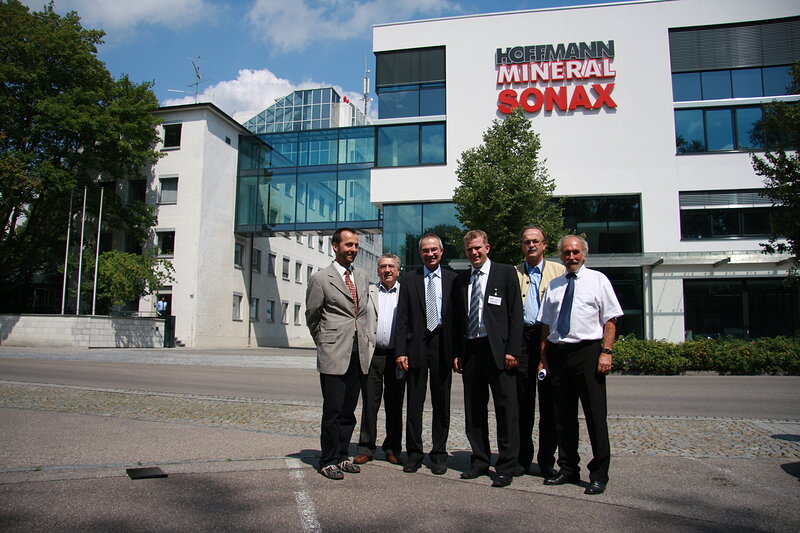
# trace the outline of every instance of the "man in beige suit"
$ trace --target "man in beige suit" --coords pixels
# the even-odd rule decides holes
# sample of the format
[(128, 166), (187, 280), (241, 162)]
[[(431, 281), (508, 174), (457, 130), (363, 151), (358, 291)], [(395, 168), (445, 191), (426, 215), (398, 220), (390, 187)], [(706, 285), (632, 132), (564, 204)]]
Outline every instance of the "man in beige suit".
[(368, 280), (365, 271), (351, 266), (358, 252), (358, 237), (354, 230), (347, 228), (339, 228), (332, 237), (332, 246), (335, 253), (335, 262), (311, 276), (306, 294), (306, 322), (317, 348), (317, 362), (323, 398), (323, 410), (321, 426), (321, 453), (319, 467), (320, 473), (330, 479), (343, 479), (343, 473), (358, 473), (361, 469), (349, 460), (348, 451), (350, 441), (356, 422), (355, 411), (360, 391), (361, 375), (368, 372), (371, 354), (367, 321), (368, 293)]
[(523, 345), (517, 368), (517, 386), (520, 432), (519, 475), (527, 473), (533, 460), (534, 447), (532, 433), (534, 424), (537, 389), (539, 398), (539, 446), (537, 458), (540, 474), (546, 477), (554, 476), (555, 453), (557, 448), (555, 419), (552, 387), (549, 379), (538, 380), (537, 375), (540, 353), (540, 339), (541, 325), (536, 324), (536, 317), (547, 288), (551, 280), (563, 274), (565, 269), (562, 264), (544, 260), (544, 255), (547, 245), (546, 238), (538, 227), (530, 226), (523, 229), (520, 235), (520, 244), (525, 261), (516, 266), (523, 306)]

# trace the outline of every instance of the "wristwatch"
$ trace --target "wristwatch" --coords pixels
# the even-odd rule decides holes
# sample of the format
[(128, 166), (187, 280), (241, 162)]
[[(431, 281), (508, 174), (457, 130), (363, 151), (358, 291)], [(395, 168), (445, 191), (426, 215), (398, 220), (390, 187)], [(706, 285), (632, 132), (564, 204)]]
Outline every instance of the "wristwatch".
[(605, 347), (604, 346), (601, 350), (601, 353), (608, 354), (613, 354), (613, 350), (609, 348)]

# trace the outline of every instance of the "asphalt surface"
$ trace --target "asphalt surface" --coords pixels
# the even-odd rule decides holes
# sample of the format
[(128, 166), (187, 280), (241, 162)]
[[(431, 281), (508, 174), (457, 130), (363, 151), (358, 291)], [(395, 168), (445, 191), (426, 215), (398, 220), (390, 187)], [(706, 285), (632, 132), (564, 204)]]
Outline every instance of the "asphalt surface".
[[(609, 420), (612, 443), (611, 481), (605, 494), (587, 497), (580, 486), (544, 487), (540, 476), (524, 475), (506, 489), (491, 488), (489, 477), (465, 482), (457, 476), (468, 467), (469, 448), (463, 435), (463, 410), (454, 408), (450, 439), (450, 471), (439, 477), (425, 468), (413, 475), (378, 459), (364, 466), (362, 473), (334, 482), (316, 474), (320, 401), (311, 350), (279, 350), (69, 351), (0, 349), (0, 531), (23, 531), (415, 531), (796, 531), (800, 529), (800, 413), (797, 402), (799, 378), (688, 376), (682, 378), (612, 377), (609, 388), (613, 413)], [(169, 477), (133, 480), (126, 475), (126, 468), (159, 467)], [(584, 433), (580, 452), (585, 462), (591, 456)], [(262, 380), (262, 394), (254, 394), (257, 378)], [(265, 379), (271, 392), (263, 393)]]

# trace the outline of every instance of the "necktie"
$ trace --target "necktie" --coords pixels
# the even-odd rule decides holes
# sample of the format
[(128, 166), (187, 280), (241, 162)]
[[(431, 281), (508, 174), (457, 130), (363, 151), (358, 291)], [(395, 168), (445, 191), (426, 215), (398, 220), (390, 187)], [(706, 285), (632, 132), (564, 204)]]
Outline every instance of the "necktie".
[(480, 285), (479, 278), (482, 273), (481, 271), (477, 270), (473, 272), (473, 278), (469, 310), (468, 319), (468, 337), (473, 338), (478, 337), (480, 324), (479, 317), (480, 303), (482, 299), (482, 293)]
[(345, 272), (345, 283), (352, 297), (354, 305), (354, 316), (358, 316), (358, 297), (355, 286), (351, 278), (350, 270), (348, 268)]
[(564, 297), (557, 321), (557, 331), (562, 338), (568, 334), (570, 330), (570, 321), (574, 292), (574, 285), (576, 274), (571, 272), (566, 275), (568, 282)]
[(435, 273), (429, 273), (426, 291), (426, 309), (427, 327), (428, 331), (434, 331), (439, 325), (438, 313), (437, 298), (434, 281)]

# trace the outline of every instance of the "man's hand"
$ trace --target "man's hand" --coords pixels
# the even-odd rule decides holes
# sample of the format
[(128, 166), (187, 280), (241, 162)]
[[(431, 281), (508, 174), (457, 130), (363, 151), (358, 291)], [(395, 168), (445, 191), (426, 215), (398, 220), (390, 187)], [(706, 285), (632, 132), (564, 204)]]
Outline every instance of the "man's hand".
[(517, 367), (518, 363), (516, 357), (512, 356), (513, 355), (506, 354), (505, 357), (505, 361), (504, 365), (506, 370), (511, 370)]
[(606, 374), (610, 372), (612, 367), (612, 356), (609, 354), (601, 353), (599, 357), (598, 362), (597, 372), (601, 374)]
[(462, 358), (460, 357), (456, 357), (453, 361), (453, 368), (455, 372), (461, 374), (463, 371), (462, 362)]
[(396, 364), (397, 368), (403, 371), (408, 371), (409, 366), (408, 365), (408, 357), (406, 356), (398, 356), (396, 359)]

